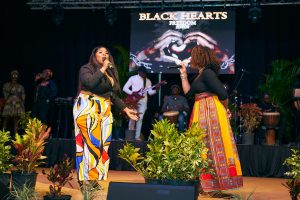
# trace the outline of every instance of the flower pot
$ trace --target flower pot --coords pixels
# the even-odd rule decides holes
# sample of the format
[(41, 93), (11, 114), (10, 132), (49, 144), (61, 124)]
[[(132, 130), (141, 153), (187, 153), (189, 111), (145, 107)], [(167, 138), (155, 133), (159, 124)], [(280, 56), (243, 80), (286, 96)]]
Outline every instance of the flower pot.
[(70, 200), (71, 199), (71, 195), (62, 195), (58, 197), (53, 197), (50, 195), (47, 195), (43, 196), (44, 200)]
[(37, 177), (37, 173), (35, 172), (30, 174), (17, 172), (18, 171), (13, 171), (12, 174), (12, 187), (23, 187), (26, 183), (26, 186), (30, 187), (35, 188)]
[(11, 174), (7, 173), (1, 173), (0, 176), (0, 193), (1, 195), (0, 200), (4, 200), (8, 199), (10, 192), (10, 186)]
[(242, 143), (246, 145), (253, 145), (254, 143), (254, 133), (243, 133)]

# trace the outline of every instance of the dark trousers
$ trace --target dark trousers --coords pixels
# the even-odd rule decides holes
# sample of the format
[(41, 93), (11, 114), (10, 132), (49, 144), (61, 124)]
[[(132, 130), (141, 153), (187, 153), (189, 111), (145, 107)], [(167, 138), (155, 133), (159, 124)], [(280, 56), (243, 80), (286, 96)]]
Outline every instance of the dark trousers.
[(50, 107), (50, 102), (48, 102), (45, 100), (37, 100), (34, 104), (32, 113), (33, 117), (35, 117), (39, 119), (43, 124), (50, 125), (49, 113)]

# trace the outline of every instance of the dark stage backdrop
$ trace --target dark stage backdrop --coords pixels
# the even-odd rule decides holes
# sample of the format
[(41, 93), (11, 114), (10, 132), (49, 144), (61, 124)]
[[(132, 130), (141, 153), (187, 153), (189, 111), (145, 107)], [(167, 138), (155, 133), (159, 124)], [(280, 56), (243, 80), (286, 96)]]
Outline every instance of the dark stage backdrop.
[[(92, 48), (100, 44), (108, 46), (116, 58), (120, 53), (111, 46), (120, 45), (129, 51), (130, 31), (130, 12), (126, 10), (118, 11), (117, 20), (113, 26), (106, 25), (104, 18), (104, 12), (100, 10), (89, 10), (65, 11), (63, 23), (57, 27), (53, 22), (51, 11), (32, 11), (23, 1), (11, 0), (3, 0), (1, 4), (0, 21), (1, 25), (0, 38), (1, 42), (0, 63), (1, 73), (0, 77), (1, 87), (3, 83), (9, 80), (9, 72), (13, 69), (19, 69), (21, 77), (21, 82), (25, 87), (27, 96), (26, 107), (28, 111), (32, 108), (33, 82), (34, 73), (41, 72), (43, 68), (52, 68), (54, 72), (54, 79), (57, 83), (60, 97), (75, 96), (78, 82), (78, 68), (87, 62)], [(236, 8), (235, 57), (235, 75), (222, 75), (221, 79), (226, 82), (232, 87), (232, 83), (242, 75), (240, 69), (246, 69), (250, 74), (245, 74), (238, 87), (238, 91), (246, 96), (255, 96), (259, 84), (264, 78), (263, 74), (269, 71), (271, 62), (277, 59), (295, 59), (299, 57), (300, 47), (298, 20), (297, 14), (300, 10), (300, 6), (270, 6), (261, 8), (263, 12), (261, 21), (256, 24), (251, 23), (248, 17), (248, 8)], [(163, 75), (162, 79), (167, 79), (170, 83), (179, 82), (179, 78), (175, 75)], [(163, 87), (162, 95), (167, 93), (170, 85)], [(157, 82), (157, 74), (150, 75), (153, 82)], [(152, 100), (156, 106), (157, 95)]]

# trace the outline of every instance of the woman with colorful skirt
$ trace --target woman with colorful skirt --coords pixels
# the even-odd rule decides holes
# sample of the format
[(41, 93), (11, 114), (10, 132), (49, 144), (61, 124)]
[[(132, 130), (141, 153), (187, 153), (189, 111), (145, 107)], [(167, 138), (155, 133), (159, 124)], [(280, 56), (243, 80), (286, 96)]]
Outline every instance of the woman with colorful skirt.
[(192, 68), (198, 70), (198, 74), (191, 84), (188, 82), (187, 75), (185, 64), (184, 63), (180, 69), (180, 75), (183, 89), (185, 94), (189, 97), (193, 97), (195, 100), (190, 120), (190, 125), (196, 122), (205, 131), (206, 135), (204, 139), (208, 150), (208, 158), (212, 161), (211, 166), (213, 173), (208, 173), (201, 170), (200, 179), (202, 190), (206, 192), (225, 190), (237, 188), (243, 185), (242, 175), (240, 162), (235, 142), (233, 136), (229, 120), (230, 114), (228, 107), (228, 98), (227, 93), (222, 83), (218, 78), (220, 67), (220, 63), (214, 51), (209, 48), (198, 45), (192, 49), (191, 54), (190, 64)]
[(126, 113), (129, 118), (134, 120), (138, 119), (136, 111), (133, 110), (126, 107), (122, 100), (117, 95), (118, 91), (120, 91), (117, 69), (115, 68), (113, 59), (107, 48), (100, 46), (93, 49), (93, 50), (88, 63), (82, 66), (79, 73), (79, 94), (74, 103), (73, 112), (75, 128), (76, 150), (76, 169), (80, 186), (84, 181), (93, 181), (93, 183), (98, 184), (97, 180), (106, 180), (109, 167), (109, 161), (108, 150), (112, 136), (112, 129), (113, 117), (111, 111), (111, 105), (115, 106)]

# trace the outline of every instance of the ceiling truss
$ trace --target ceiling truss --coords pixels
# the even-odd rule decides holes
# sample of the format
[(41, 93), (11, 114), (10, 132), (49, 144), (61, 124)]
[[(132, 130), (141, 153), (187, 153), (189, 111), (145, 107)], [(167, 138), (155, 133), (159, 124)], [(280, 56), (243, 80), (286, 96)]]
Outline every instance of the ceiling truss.
[(61, 8), (69, 10), (77, 10), (90, 9), (94, 10), (99, 9), (106, 9), (109, 5), (117, 9), (156, 9), (160, 8), (161, 9), (182, 8), (221, 7), (245, 7), (250, 6), (254, 3), (258, 3), (262, 6), (288, 5), (300, 5), (300, 0), (218, 0), (220, 1), (214, 0), (28, 0), (28, 4), (32, 10), (50, 10), (59, 5)]

